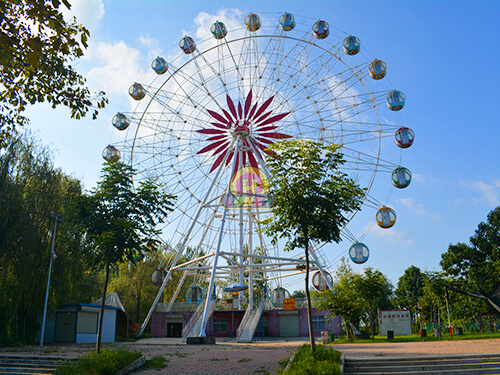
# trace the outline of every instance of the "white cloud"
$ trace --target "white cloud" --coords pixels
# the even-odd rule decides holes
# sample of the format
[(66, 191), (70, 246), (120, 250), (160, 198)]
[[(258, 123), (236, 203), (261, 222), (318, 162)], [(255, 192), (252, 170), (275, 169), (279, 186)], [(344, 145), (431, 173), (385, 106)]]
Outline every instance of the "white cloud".
[(370, 233), (374, 234), (376, 237), (383, 238), (392, 243), (397, 243), (401, 247), (407, 247), (411, 246), (414, 242), (414, 240), (410, 238), (404, 233), (400, 232), (393, 228), (387, 229), (382, 228), (376, 225), (370, 225), (366, 226), (363, 231), (365, 234)]
[(60, 6), (61, 11), (63, 14), (66, 20), (70, 20), (74, 17), (76, 17), (77, 23), (84, 25), (91, 33), (98, 28), (103, 17), (105, 13), (104, 5), (102, 0), (71, 0), (71, 10), (69, 10), (63, 5)]
[(96, 62), (95, 66), (90, 69), (86, 75), (89, 81), (90, 87), (98, 87), (109, 94), (117, 93), (126, 94), (130, 86), (140, 75), (143, 70), (140, 66), (140, 54), (138, 50), (129, 46), (125, 42), (122, 41), (112, 44), (100, 42), (90, 46), (86, 58)]
[(146, 34), (144, 34), (139, 36), (139, 41), (143, 46), (147, 48), (148, 52), (147, 56), (148, 60), (152, 60), (158, 56), (160, 56), (162, 52), (162, 49), (160, 43), (157, 39), (153, 38)]
[(489, 184), (479, 180), (471, 182), (467, 182), (459, 179), (459, 184), (468, 188), (475, 192), (479, 193), (479, 197), (475, 197), (475, 201), (484, 201), (493, 206), (498, 206), (500, 203), (500, 180), (494, 181), (493, 183)]
[(210, 29), (213, 23), (217, 20), (224, 23), (228, 31), (235, 30), (242, 27), (244, 18), (245, 16), (243, 12), (237, 9), (219, 9), (217, 13), (213, 15), (205, 12), (200, 12), (194, 20), (196, 26), (196, 30), (195, 35), (198, 40), (203, 40), (212, 36)]
[(401, 200), (400, 198), (400, 203), (407, 207), (409, 211), (410, 211), (418, 215), (426, 216), (427, 217), (434, 221), (440, 221), (442, 216), (438, 213), (429, 212), (424, 205), (420, 203), (416, 204), (413, 198), (402, 198)]
[(426, 182), (424, 181), (426, 181), (424, 176), (420, 174), (413, 173), (412, 176), (412, 181), (415, 182), (421, 183), (421, 184)]

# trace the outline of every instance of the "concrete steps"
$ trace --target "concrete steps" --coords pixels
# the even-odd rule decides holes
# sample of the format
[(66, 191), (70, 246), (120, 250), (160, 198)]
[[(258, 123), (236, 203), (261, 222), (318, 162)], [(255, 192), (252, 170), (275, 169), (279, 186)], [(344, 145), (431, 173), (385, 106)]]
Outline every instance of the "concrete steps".
[(35, 356), (13, 355), (2, 355), (0, 357), (0, 374), (3, 375), (7, 374), (12, 375), (43, 375), (54, 374), (57, 367), (63, 363), (72, 360), (76, 360), (76, 358), (71, 358), (51, 356)]
[(455, 375), (466, 374), (470, 375), (489, 374), (500, 374), (500, 354), (488, 354), (484, 355), (431, 356), (419, 357), (402, 357), (359, 359), (350, 358), (345, 358), (344, 367), (344, 374), (349, 375), (377, 375), (381, 374), (400, 375), (440, 375), (444, 374), (449, 375)]

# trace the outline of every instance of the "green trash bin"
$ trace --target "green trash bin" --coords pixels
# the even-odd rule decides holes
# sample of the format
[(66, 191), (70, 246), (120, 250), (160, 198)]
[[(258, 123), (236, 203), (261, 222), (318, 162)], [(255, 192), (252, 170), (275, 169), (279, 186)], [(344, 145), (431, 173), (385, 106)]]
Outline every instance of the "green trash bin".
[(335, 340), (335, 334), (333, 333), (329, 333), (329, 338), (330, 342), (334, 342)]

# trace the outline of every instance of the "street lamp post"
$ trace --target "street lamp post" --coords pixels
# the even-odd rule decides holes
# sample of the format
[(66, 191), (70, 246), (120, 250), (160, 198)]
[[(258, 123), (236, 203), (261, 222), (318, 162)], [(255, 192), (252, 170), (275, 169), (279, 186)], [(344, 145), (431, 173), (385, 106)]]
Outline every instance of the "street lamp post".
[(42, 324), (40, 342), (40, 347), (43, 347), (44, 336), (46, 317), (49, 290), (51, 274), (52, 262), (56, 255), (54, 251), (55, 240), (57, 228), (57, 222), (62, 220), (62, 216), (57, 213), (51, 210), (50, 217), (55, 218), (55, 223), (54, 228), (52, 245), (50, 258), (48, 278), (45, 300), (43, 317)]

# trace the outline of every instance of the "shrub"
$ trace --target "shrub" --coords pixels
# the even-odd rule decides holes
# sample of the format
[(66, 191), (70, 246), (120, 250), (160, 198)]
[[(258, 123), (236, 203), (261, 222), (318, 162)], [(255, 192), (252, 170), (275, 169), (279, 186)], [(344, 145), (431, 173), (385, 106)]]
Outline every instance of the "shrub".
[(309, 344), (305, 344), (299, 348), (295, 354), (293, 361), (287, 373), (287, 374), (308, 375), (342, 375), (340, 368), (340, 360), (341, 352), (319, 345), (316, 347), (316, 351), (313, 353)]
[(93, 351), (83, 355), (76, 363), (67, 363), (57, 369), (56, 374), (59, 375), (73, 375), (77, 374), (86, 375), (114, 375), (119, 370), (125, 367), (141, 357), (141, 353), (137, 352), (133, 352), (123, 349), (101, 349), (99, 354), (95, 351)]

